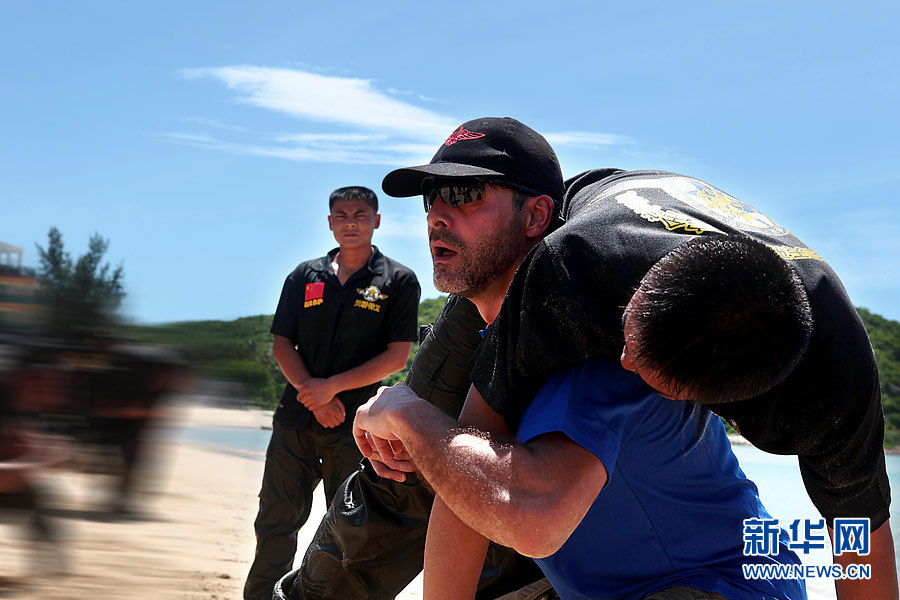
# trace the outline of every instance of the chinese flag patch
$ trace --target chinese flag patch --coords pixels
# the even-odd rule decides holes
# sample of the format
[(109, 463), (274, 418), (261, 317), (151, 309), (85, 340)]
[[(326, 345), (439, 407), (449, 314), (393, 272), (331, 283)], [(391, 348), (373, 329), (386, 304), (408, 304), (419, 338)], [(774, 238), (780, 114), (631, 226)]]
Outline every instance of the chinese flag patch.
[(307, 283), (305, 286), (305, 294), (304, 301), (308, 301), (312, 300), (321, 299), (324, 293), (324, 282), (317, 282), (313, 283)]

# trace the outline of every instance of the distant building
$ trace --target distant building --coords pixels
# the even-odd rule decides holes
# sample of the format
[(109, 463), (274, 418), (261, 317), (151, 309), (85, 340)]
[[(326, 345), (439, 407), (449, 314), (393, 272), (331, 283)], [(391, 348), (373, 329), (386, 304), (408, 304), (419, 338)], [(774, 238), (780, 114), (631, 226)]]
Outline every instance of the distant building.
[[(6, 243), (0, 242), (0, 266), (10, 270), (22, 271), (22, 261), (23, 249)], [(15, 264), (13, 264), (13, 260), (15, 257)]]
[(35, 325), (44, 309), (38, 298), (38, 280), (22, 266), (23, 249), (0, 241), (0, 328), (11, 326), (15, 327)]

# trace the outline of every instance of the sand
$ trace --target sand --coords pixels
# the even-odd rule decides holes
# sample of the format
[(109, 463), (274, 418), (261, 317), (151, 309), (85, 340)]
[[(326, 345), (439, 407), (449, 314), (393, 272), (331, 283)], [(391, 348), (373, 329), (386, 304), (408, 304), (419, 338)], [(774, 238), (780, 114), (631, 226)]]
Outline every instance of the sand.
[[(155, 458), (144, 486), (149, 490), (140, 497), (138, 518), (117, 518), (104, 510), (106, 476), (58, 468), (41, 474), (40, 480), (53, 493), (49, 502), (52, 521), (60, 526), (64, 539), (59, 557), (52, 549), (42, 548), (25, 540), (20, 518), (6, 513), (0, 521), (0, 598), (90, 600), (176, 599), (181, 600), (240, 599), (243, 582), (253, 556), (255, 544), (252, 523), (257, 507), (257, 497), (264, 464), (259, 456), (218, 451), (196, 445), (172, 441), (172, 435), (162, 435), (154, 442)], [(181, 404), (172, 407), (167, 420), (170, 425), (249, 427), (257, 428), (271, 424), (271, 413), (257, 410), (212, 408), (207, 406)], [(325, 510), (321, 489), (317, 491), (311, 518), (298, 536), (300, 547), (305, 550)], [(421, 597), (421, 579), (415, 580), (400, 597), (406, 600)]]
[[(116, 518), (104, 510), (106, 477), (62, 467), (44, 472), (39, 479), (53, 492), (49, 503), (53, 520), (61, 529), (65, 540), (59, 549), (40, 548), (22, 539), (24, 530), (13, 514), (0, 515), (0, 598), (88, 600), (115, 599), (238, 600), (255, 547), (252, 523), (257, 507), (257, 493), (264, 465), (261, 455), (224, 451), (176, 440), (171, 432), (182, 426), (268, 428), (272, 413), (253, 409), (211, 407), (208, 398), (184, 397), (170, 407), (163, 434), (154, 441), (155, 457), (146, 480), (147, 492), (139, 498), (140, 518)], [(306, 548), (326, 508), (319, 488), (309, 523), (298, 533), (300, 553)], [(833, 586), (828, 580), (807, 581), (811, 599), (834, 599)], [(421, 599), (421, 574), (398, 598), (402, 600)]]

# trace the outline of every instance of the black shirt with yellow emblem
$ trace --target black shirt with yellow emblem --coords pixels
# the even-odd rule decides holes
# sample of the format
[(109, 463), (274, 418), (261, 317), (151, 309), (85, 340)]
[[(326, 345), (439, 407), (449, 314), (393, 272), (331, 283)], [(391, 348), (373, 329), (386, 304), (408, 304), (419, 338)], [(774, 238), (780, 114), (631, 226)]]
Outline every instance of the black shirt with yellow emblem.
[(889, 517), (890, 492), (882, 446), (884, 427), (879, 380), (875, 357), (865, 329), (837, 275), (819, 255), (785, 229), (754, 208), (702, 181), (664, 171), (592, 170), (568, 180), (562, 212), (567, 221), (533, 249), (518, 268), (503, 305), (477, 356), (471, 379), (488, 404), (504, 416), (513, 431), (536, 392), (556, 370), (598, 353), (618, 362), (623, 347), (622, 318), (624, 308), (650, 266), (680, 244), (699, 235), (745, 235), (765, 243), (791, 264), (803, 282), (811, 305), (815, 328), (804, 358), (784, 382), (756, 398), (710, 406), (712, 410), (730, 421), (755, 446), (770, 453), (798, 455), (801, 473), (811, 499), (824, 517), (870, 517), (873, 530)]
[[(352, 274), (342, 287), (331, 265), (339, 249), (335, 248), (324, 257), (302, 263), (286, 278), (270, 332), (289, 339), (295, 344), (308, 370), (313, 377), (324, 378), (344, 372), (363, 363), (385, 351), (391, 342), (411, 342), (417, 339), (417, 313), (420, 289), (416, 276), (410, 269), (380, 253), (376, 247), (366, 265)], [(311, 421), (312, 413), (298, 402), (296, 389), (287, 383), (274, 417), (280, 424), (300, 429), (305, 428)], [(355, 410), (372, 396), (379, 386), (379, 382), (364, 387), (342, 392), (337, 395), (344, 403), (348, 417), (340, 427), (350, 427)]]

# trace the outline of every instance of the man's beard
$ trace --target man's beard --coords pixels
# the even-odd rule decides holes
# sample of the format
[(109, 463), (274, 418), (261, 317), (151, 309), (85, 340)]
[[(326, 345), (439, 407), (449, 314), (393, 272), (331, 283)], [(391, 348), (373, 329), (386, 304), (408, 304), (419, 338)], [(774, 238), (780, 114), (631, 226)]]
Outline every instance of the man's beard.
[(433, 280), (437, 291), (452, 293), (468, 298), (477, 297), (483, 292), (513, 265), (518, 263), (521, 255), (519, 251), (522, 243), (522, 232), (517, 228), (517, 219), (510, 219), (505, 228), (499, 227), (470, 245), (463, 242), (456, 234), (438, 229), (432, 230), (429, 236), (430, 241), (446, 241), (457, 250), (456, 263), (453, 267), (444, 263), (435, 263)]

